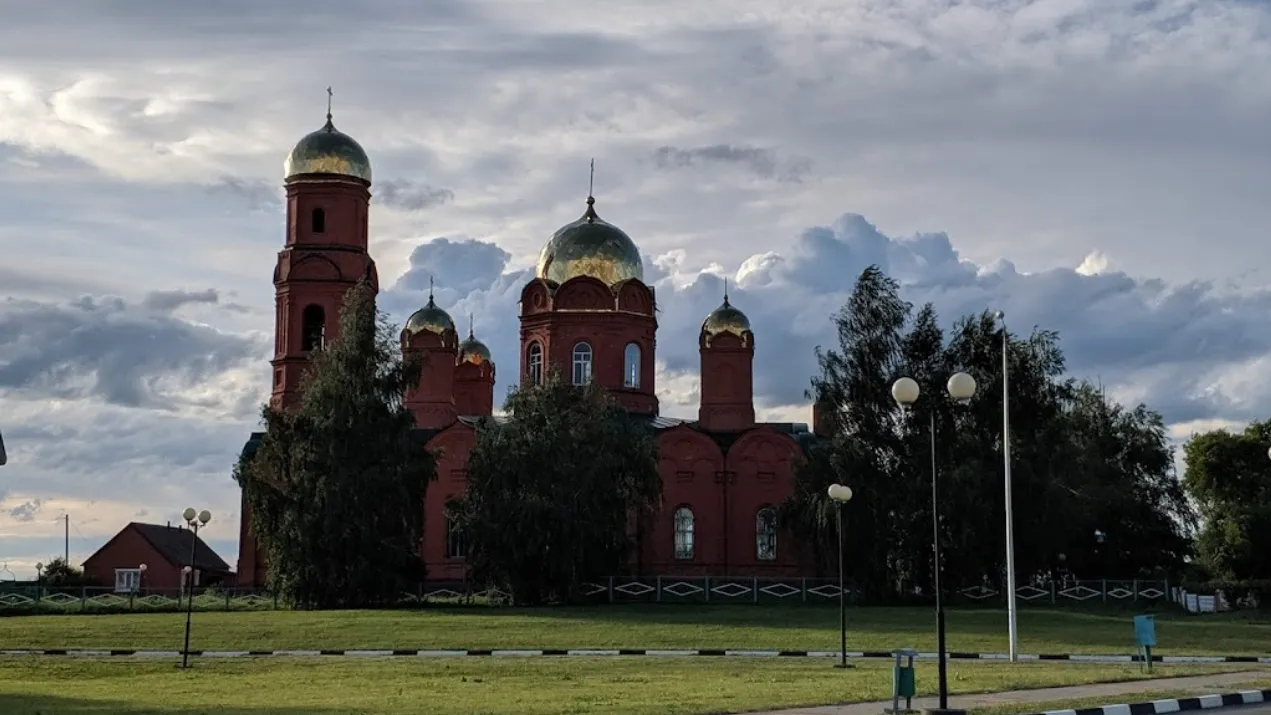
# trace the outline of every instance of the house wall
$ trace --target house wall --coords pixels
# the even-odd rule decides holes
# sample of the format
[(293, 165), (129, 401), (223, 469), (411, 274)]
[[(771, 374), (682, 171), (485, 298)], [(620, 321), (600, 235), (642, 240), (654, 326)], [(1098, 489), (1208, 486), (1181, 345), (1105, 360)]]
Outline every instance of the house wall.
[(153, 548), (145, 538), (131, 529), (126, 529), (116, 536), (84, 564), (84, 572), (87, 579), (97, 586), (114, 589), (115, 583), (115, 569), (135, 569), (144, 563), (148, 568), (142, 576), (141, 589), (146, 590), (180, 589), (181, 575), (180, 568), (167, 563), (159, 552)]

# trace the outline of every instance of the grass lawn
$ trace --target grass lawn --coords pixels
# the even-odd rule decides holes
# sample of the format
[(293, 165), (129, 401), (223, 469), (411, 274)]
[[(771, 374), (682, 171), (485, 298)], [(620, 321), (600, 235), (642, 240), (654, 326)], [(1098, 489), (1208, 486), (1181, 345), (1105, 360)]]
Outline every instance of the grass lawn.
[(972, 715), (1015, 715), (1019, 713), (1035, 713), (1063, 709), (1076, 709), (1089, 707), (1146, 702), (1163, 699), (1174, 699), (1220, 693), (1271, 689), (1271, 673), (1257, 678), (1255, 673), (1250, 673), (1251, 677), (1247, 680), (1219, 688), (1163, 689), (1151, 690), (1124, 696), (1111, 698), (1105, 697), (1061, 701), (1022, 703), (970, 709)]
[[(194, 613), (192, 643), (193, 649), (214, 649), (563, 648), (703, 648), (836, 650), (839, 634), (837, 609), (816, 607), (771, 608), (751, 606), (632, 605), (534, 609), (490, 608), (431, 608), (422, 610), (314, 612), (280, 611)], [(0, 618), (0, 648), (97, 648), (180, 649), (185, 615), (173, 613), (144, 614), (19, 616)], [(1028, 609), (1018, 613), (1023, 653), (1129, 653), (1135, 650), (1131, 615)], [(1271, 622), (1240, 614), (1195, 615), (1167, 613), (1157, 615), (1158, 654), (1271, 655)], [(901, 647), (935, 650), (934, 618), (930, 608), (861, 608), (849, 610), (848, 641), (851, 650), (889, 650)], [(950, 651), (1003, 652), (1007, 650), (1006, 616), (1004, 610), (962, 609), (947, 612)]]
[[(189, 672), (150, 659), (0, 658), (0, 711), (7, 715), (346, 715), (360, 713), (382, 715), (563, 715), (568, 714), (617, 715), (736, 712), (838, 702), (882, 700), (890, 694), (890, 671), (885, 663), (864, 663), (846, 671), (833, 668), (830, 659), (616, 658), (572, 658), (316, 659), (198, 660)], [(995, 664), (966, 662), (950, 664), (951, 690), (958, 694), (1145, 678), (1136, 667), (1061, 663)], [(1158, 677), (1215, 672), (1214, 666), (1170, 666), (1155, 669)], [(917, 675), (920, 693), (931, 693), (936, 680), (934, 665), (920, 664)]]

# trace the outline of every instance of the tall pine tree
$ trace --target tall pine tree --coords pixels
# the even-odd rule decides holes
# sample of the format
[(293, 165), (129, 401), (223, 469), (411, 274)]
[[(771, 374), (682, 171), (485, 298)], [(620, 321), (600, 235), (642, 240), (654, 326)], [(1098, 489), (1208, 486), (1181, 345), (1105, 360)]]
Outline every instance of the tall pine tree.
[(420, 553), (425, 489), (435, 475), (435, 459), (414, 431), (413, 415), (402, 405), (407, 389), (416, 384), (421, 365), (403, 361), (396, 329), (377, 313), (372, 290), (364, 282), (347, 293), (336, 339), (315, 353), (298, 410), (283, 411), (267, 406), (262, 410), (266, 432), (257, 452), (242, 459), (234, 472), (251, 510), (253, 531), (268, 557), (270, 586), (297, 606), (323, 608), (385, 604), (416, 588), (424, 576)]

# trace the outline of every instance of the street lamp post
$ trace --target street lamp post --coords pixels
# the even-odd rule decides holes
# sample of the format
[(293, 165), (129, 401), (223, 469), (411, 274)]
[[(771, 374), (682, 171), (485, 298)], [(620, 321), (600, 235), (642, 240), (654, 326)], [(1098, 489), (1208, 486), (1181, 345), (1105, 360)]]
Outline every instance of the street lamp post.
[(839, 542), (839, 582), (840, 628), (840, 660), (838, 667), (847, 669), (846, 646), (845, 553), (843, 520), (846, 503), (851, 500), (853, 493), (850, 487), (834, 483), (827, 490), (828, 495), (836, 504), (838, 538)]
[(137, 591), (142, 592), (144, 588), (144, 578), (148, 567), (146, 563), (141, 563), (138, 568), (139, 572)]
[[(946, 629), (941, 576), (942, 566), (940, 528), (938, 478), (936, 452), (936, 411), (931, 409), (929, 425), (931, 457), (933, 527), (933, 578), (936, 603), (939, 708), (928, 712), (939, 713), (949, 713), (962, 712), (949, 710), (948, 697)], [(964, 372), (957, 372), (949, 378), (946, 388), (950, 398), (961, 404), (967, 403), (975, 395), (976, 383), (972, 376)], [(919, 384), (911, 378), (901, 376), (892, 386), (892, 396), (903, 409), (907, 409), (916, 403), (920, 395)]]
[(198, 541), (198, 531), (200, 527), (205, 526), (213, 517), (207, 509), (199, 512), (192, 508), (186, 508), (182, 514), (183, 518), (192, 530), (192, 537), (189, 564), (182, 569), (188, 580), (187, 605), (184, 640), (184, 648), (182, 654), (182, 668), (188, 668), (188, 663), (193, 600), (194, 596), (196, 549)]
[(999, 310), (994, 316), (1002, 325), (1002, 356), (1003, 396), (1002, 400), (1005, 522), (1007, 586), (1008, 633), (1009, 640), (1008, 649), (1010, 662), (1018, 661), (1018, 633), (1016, 591), (1015, 549), (1014, 544), (1012, 481), (1011, 470), (1011, 445), (1009, 407), (1009, 362), (1008, 358), (1009, 336), (1004, 319), (1004, 312)]
[(37, 570), (37, 592), (36, 603), (38, 605), (42, 597), (42, 573), (44, 566), (43, 562), (38, 562), (35, 566)]

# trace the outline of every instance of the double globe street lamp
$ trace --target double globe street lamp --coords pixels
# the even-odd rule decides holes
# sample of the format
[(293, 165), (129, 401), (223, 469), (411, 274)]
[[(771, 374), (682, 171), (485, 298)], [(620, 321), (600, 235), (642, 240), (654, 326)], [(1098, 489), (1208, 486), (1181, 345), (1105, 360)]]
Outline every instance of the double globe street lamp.
[[(936, 451), (936, 411), (933, 407), (929, 412), (933, 531), (933, 575), (936, 604), (939, 707), (936, 713), (950, 713), (948, 706), (948, 691), (945, 617), (942, 593), (941, 574), (942, 568), (938, 479)], [(975, 394), (977, 386), (973, 377), (966, 372), (957, 372), (949, 378), (946, 387), (949, 397), (959, 404), (967, 404)], [(891, 388), (892, 396), (902, 409), (909, 410), (918, 400), (921, 394), (919, 384), (910, 377), (900, 377)]]
[(836, 503), (837, 524), (839, 547), (839, 582), (838, 586), (840, 611), (840, 660), (838, 667), (847, 669), (846, 645), (845, 554), (843, 521), (846, 503), (851, 500), (854, 491), (849, 487), (836, 483), (829, 486), (827, 492), (830, 499)]
[(187, 598), (187, 610), (185, 626), (184, 648), (182, 654), (182, 668), (188, 668), (188, 664), (192, 611), (194, 595), (196, 554), (196, 549), (198, 542), (198, 530), (212, 519), (211, 513), (206, 509), (199, 512), (192, 508), (186, 508), (181, 515), (192, 531), (191, 547), (188, 565), (184, 567), (183, 572), (186, 576), (188, 585)]

